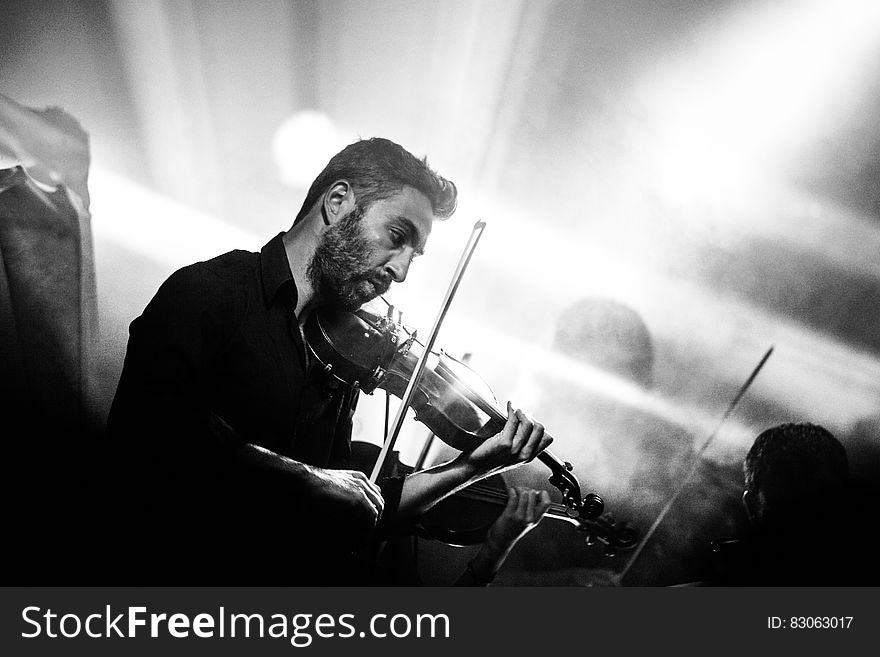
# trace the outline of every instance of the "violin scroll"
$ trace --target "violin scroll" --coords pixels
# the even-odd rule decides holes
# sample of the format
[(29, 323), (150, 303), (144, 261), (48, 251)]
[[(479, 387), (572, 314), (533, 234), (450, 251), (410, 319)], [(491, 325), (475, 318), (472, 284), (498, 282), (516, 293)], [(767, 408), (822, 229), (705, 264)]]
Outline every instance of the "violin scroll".
[(600, 516), (604, 510), (604, 501), (598, 494), (590, 493), (582, 497), (579, 483), (572, 473), (573, 467), (570, 463), (561, 461), (550, 452), (544, 451), (537, 458), (549, 467), (552, 473), (548, 479), (549, 483), (559, 490), (563, 497), (563, 503), (572, 518), (580, 517), (591, 520)]

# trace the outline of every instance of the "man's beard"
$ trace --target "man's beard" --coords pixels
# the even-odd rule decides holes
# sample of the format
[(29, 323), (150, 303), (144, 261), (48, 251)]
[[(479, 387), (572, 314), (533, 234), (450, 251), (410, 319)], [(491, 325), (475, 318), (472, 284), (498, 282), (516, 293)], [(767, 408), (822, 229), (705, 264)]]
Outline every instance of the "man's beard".
[(370, 265), (372, 251), (364, 235), (362, 224), (364, 210), (359, 204), (352, 211), (324, 232), (308, 266), (307, 274), (315, 292), (328, 303), (344, 310), (355, 310), (365, 303), (385, 292), (390, 285), (390, 277), (384, 272), (374, 270)]

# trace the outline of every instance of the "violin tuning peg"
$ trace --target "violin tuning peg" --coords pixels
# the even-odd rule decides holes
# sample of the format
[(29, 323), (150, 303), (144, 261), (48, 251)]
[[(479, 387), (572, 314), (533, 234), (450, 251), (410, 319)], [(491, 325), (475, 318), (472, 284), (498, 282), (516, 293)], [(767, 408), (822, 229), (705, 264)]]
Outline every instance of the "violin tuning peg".
[(596, 540), (593, 534), (593, 533), (588, 531), (586, 536), (584, 540), (584, 542), (586, 546), (590, 547), (596, 544)]
[(605, 556), (608, 557), (612, 557), (616, 556), (617, 552), (615, 548), (614, 547), (610, 545), (606, 545), (604, 552)]
[(594, 493), (590, 493), (584, 497), (581, 506), (581, 514), (588, 519), (594, 519), (600, 516), (604, 510), (604, 500), (598, 495)]
[(566, 470), (570, 472), (573, 471), (573, 466), (570, 462), (566, 461), (564, 463), (564, 468), (565, 466)]

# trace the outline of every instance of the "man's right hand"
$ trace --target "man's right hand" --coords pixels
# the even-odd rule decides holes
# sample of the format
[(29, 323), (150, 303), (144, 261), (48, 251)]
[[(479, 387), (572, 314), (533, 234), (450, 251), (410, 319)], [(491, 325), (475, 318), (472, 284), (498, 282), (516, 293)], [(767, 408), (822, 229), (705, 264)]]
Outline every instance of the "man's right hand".
[(247, 443), (236, 453), (244, 466), (262, 478), (267, 478), (276, 484), (275, 492), (289, 502), (305, 527), (314, 527), (318, 533), (332, 532), (359, 542), (368, 538), (373, 532), (384, 507), (384, 500), (378, 486), (372, 482), (361, 471), (322, 468), (305, 464), (280, 455), (260, 446)]
[(338, 470), (308, 466), (310, 476), (308, 486), (316, 504), (332, 514), (338, 514), (340, 521), (345, 523), (352, 529), (354, 534), (368, 535), (375, 527), (384, 508), (384, 501), (380, 489), (364, 473), (354, 470)]

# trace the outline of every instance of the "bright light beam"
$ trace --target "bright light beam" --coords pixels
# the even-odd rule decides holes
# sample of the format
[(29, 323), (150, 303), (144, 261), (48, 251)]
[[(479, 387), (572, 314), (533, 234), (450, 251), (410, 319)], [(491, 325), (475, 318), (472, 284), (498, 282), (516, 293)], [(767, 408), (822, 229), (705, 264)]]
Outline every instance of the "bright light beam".
[(808, 141), (840, 122), (840, 114), (856, 96), (858, 80), (877, 45), (880, 32), (880, 3), (875, 0), (799, 0), (787, 3), (769, 3), (756, 11), (752, 8), (733, 17), (726, 29), (705, 35), (702, 45), (662, 73), (651, 72), (639, 89), (653, 119), (656, 141), (650, 178), (671, 201), (750, 201), (749, 193), (765, 181), (776, 182), (781, 167)]
[[(467, 335), (479, 335), (482, 343), (490, 345), (499, 353), (515, 353), (525, 363), (524, 370), (527, 377), (533, 384), (535, 375), (551, 376), (598, 397), (609, 399), (628, 407), (636, 409), (679, 426), (691, 428), (698, 435), (704, 435), (718, 424), (718, 417), (707, 413), (703, 408), (693, 407), (637, 385), (626, 379), (601, 369), (563, 355), (553, 350), (520, 339), (474, 320), (464, 320)], [(753, 440), (755, 433), (754, 428), (742, 422), (731, 420), (718, 432), (717, 441), (732, 445), (740, 445)]]
[[(597, 294), (625, 301), (647, 317), (655, 338), (680, 340), (682, 335), (694, 336), (687, 343), (717, 370), (712, 374), (728, 379), (731, 372), (749, 366), (752, 350), (756, 353), (772, 342), (778, 346), (774, 361), (756, 385), (756, 392), (817, 421), (824, 421), (836, 427), (874, 411), (880, 394), (880, 358), (796, 322), (731, 295), (721, 295), (689, 281), (660, 272), (634, 257), (625, 244), (612, 246), (572, 239), (568, 234), (545, 225), (536, 231), (534, 221), (500, 201), (480, 209), (481, 216), (504, 215), (504, 230), (487, 232), (481, 251), (475, 257), (474, 267), (506, 272), (527, 297), (538, 289), (556, 305), (571, 303), (573, 293), (582, 296)], [(545, 258), (519, 258), (510, 254), (552, 254), (552, 263)], [(576, 282), (576, 293), (567, 285), (559, 285), (559, 279)], [(511, 261), (519, 261), (519, 267), (511, 267)]]
[(166, 267), (171, 271), (194, 262), (212, 257), (233, 249), (259, 249), (265, 238), (235, 227), (204, 213), (157, 193), (99, 166), (92, 166), (89, 183), (91, 197), (92, 229), (96, 240), (105, 239)]

